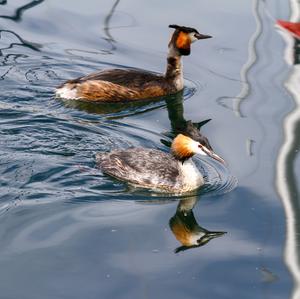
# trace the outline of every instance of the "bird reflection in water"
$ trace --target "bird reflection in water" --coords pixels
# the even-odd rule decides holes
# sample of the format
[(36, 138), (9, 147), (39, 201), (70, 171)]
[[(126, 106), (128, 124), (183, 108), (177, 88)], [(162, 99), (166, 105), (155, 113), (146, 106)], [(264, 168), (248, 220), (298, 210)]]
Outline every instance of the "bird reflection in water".
[(211, 240), (215, 238), (223, 236), (227, 232), (219, 231), (209, 231), (198, 224), (193, 213), (193, 209), (197, 202), (197, 197), (192, 197), (187, 199), (181, 200), (178, 205), (175, 215), (171, 218), (169, 222), (170, 228), (176, 238), (182, 245), (174, 250), (175, 254), (176, 253), (187, 250), (188, 249), (200, 247), (206, 244)]
[[(183, 134), (188, 136), (206, 146), (209, 150), (213, 150), (208, 140), (205, 136), (200, 133), (200, 128), (212, 119), (208, 119), (200, 122), (193, 122), (190, 120), (186, 120), (184, 116), (183, 97), (182, 92), (177, 94), (174, 98), (168, 98), (165, 100), (166, 102), (168, 113), (168, 117), (170, 121), (171, 127), (171, 131), (165, 134), (172, 139), (178, 134)], [(162, 143), (170, 147), (171, 143), (165, 140), (161, 140)]]

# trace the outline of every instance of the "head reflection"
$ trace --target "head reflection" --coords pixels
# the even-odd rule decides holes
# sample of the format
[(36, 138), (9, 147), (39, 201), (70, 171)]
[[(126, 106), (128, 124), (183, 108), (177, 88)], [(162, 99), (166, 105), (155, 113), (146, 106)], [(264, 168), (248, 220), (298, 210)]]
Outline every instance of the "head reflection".
[(198, 224), (194, 216), (193, 209), (197, 201), (197, 197), (193, 197), (187, 199), (181, 200), (178, 205), (175, 215), (170, 219), (169, 223), (171, 230), (176, 238), (182, 245), (174, 250), (175, 254), (176, 253), (187, 250), (188, 249), (200, 247), (206, 244), (211, 240), (215, 238), (219, 237), (225, 234), (227, 232), (217, 231), (209, 231)]
[[(168, 113), (168, 117), (170, 121), (171, 127), (171, 131), (166, 134), (169, 137), (173, 139), (177, 134), (181, 134), (186, 135), (190, 137), (194, 140), (199, 142), (210, 150), (213, 150), (210, 144), (208, 139), (200, 133), (200, 128), (212, 119), (208, 119), (198, 122), (193, 122), (190, 120), (186, 120), (184, 116), (183, 97), (183, 92), (181, 91), (171, 98), (167, 98), (166, 101)], [(168, 146), (168, 142), (164, 140), (161, 142)]]

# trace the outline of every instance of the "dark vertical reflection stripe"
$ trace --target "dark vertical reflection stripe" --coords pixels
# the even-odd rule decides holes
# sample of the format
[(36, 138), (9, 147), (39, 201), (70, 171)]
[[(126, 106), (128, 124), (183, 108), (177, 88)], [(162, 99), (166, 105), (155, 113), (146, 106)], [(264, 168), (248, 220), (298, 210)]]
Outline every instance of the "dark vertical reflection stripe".
[[(34, 0), (27, 4), (23, 6), (22, 6), (15, 10), (15, 14), (11, 16), (4, 15), (0, 15), (0, 18), (9, 19), (10, 19), (17, 22), (21, 21), (22, 16), (25, 11), (38, 5), (45, 1), (43, 0)], [(3, 5), (7, 4), (7, 1), (2, 1), (0, 4)]]
[(105, 17), (104, 24), (104, 31), (107, 37), (107, 38), (104, 39), (106, 40), (111, 44), (112, 48), (112, 50), (115, 50), (116, 48), (114, 44), (115, 40), (111, 34), (110, 31), (110, 21), (114, 13), (116, 8), (118, 5), (120, 1), (121, 0), (116, 0), (107, 16)]

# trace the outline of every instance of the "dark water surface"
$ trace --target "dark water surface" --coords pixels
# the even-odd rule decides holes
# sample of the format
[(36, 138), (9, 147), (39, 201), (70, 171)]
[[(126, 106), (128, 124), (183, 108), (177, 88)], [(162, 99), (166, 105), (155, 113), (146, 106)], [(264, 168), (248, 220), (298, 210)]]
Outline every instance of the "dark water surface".
[[(71, 298), (206, 298), (244, 298), (300, 298), (299, 221), (299, 168), (300, 105), (299, 42), (274, 26), (276, 18), (299, 21), (299, 1), (236, 1), (199, 0), (187, 1), (95, 1), (51, 1), (9, 0), (0, 2), (0, 290), (0, 299)], [(228, 169), (208, 160), (198, 161), (206, 175), (206, 186), (200, 192), (179, 198), (134, 189), (104, 175), (95, 168), (95, 152), (131, 146), (153, 147), (167, 151), (171, 128), (177, 122), (198, 122), (209, 118), (213, 119), (202, 130), (218, 154), (228, 162)], [(193, 44), (191, 57), (184, 57), (185, 91), (181, 94), (145, 104), (106, 106), (60, 101), (53, 98), (53, 89), (65, 80), (97, 70), (113, 67), (131, 67), (164, 72), (168, 38), (171, 31), (166, 26), (172, 23), (191, 26), (215, 38)], [(200, 247), (174, 253), (181, 245), (175, 231), (181, 225), (197, 232), (217, 231), (228, 232)], [(195, 209), (183, 213), (180, 206), (197, 202)]]

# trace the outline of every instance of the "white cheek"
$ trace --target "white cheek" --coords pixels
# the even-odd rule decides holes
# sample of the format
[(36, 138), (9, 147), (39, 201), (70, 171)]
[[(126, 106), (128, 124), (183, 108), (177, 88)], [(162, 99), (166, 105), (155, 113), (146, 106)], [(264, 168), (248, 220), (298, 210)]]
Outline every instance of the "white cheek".
[(202, 149), (198, 148), (198, 152), (197, 153), (201, 155), (207, 156), (207, 155)]
[(195, 33), (189, 33), (189, 37), (190, 37), (192, 43), (196, 41), (197, 40), (199, 40), (195, 37)]
[(193, 140), (192, 142), (191, 140), (191, 150), (194, 151), (192, 152), (196, 154), (205, 155), (206, 157), (206, 153), (200, 148), (199, 147), (199, 142)]
[(199, 147), (199, 143), (195, 141), (192, 141), (191, 148), (192, 146), (192, 151), (197, 154), (204, 155), (208, 155), (200, 148)]

